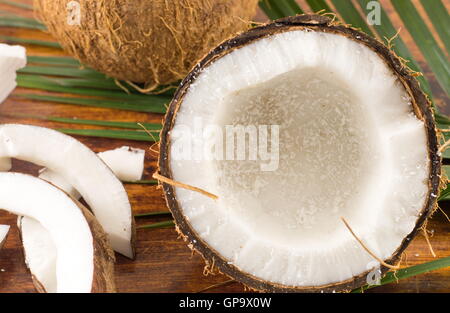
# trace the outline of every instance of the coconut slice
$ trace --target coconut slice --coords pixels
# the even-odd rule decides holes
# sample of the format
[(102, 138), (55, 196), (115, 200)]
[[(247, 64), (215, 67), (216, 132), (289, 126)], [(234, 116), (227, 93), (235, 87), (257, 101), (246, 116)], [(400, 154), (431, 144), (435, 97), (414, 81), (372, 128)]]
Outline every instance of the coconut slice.
[(26, 264), (32, 275), (36, 284), (44, 290), (50, 293), (56, 292), (57, 288), (56, 265), (57, 267), (57, 248), (54, 243), (50, 234), (40, 223), (32, 218), (25, 216), (18, 216), (18, 226), (20, 231)]
[(98, 153), (98, 155), (111, 169), (118, 178), (123, 181), (137, 181), (141, 179), (143, 174), (144, 168), (145, 150), (140, 149), (132, 148), (128, 146), (124, 146), (119, 148)]
[(51, 183), (64, 191), (68, 194), (73, 198), (77, 200), (81, 199), (81, 194), (69, 183), (65, 180), (63, 176), (56, 172), (52, 171), (47, 168), (44, 168), (39, 171), (39, 173), (38, 177)]
[(10, 228), (10, 226), (6, 225), (0, 225), (0, 249), (2, 248), (5, 241)]
[[(277, 292), (350, 290), (364, 284), (370, 272), (380, 266), (358, 243), (340, 219), (344, 217), (355, 233), (374, 254), (387, 263), (395, 262), (435, 207), (439, 186), (440, 160), (433, 118), (429, 103), (407, 68), (381, 43), (356, 30), (332, 23), (329, 18), (313, 15), (284, 18), (266, 26), (259, 27), (221, 44), (196, 66), (179, 88), (165, 118), (160, 147), (159, 169), (162, 176), (216, 194), (219, 200), (212, 199), (201, 193), (163, 183), (165, 196), (179, 230), (192, 248), (201, 253), (209, 265), (254, 289)], [(226, 129), (240, 132), (245, 158), (238, 160), (239, 137)], [(256, 150), (256, 158), (249, 158)]]
[[(39, 222), (47, 231), (55, 248), (55, 256), (51, 256), (50, 262), (55, 262), (56, 273), (52, 280), (53, 284), (51, 289), (46, 291), (58, 292), (75, 292), (79, 293), (92, 292), (110, 292), (115, 290), (113, 277), (114, 255), (108, 244), (105, 233), (90, 212), (55, 186), (32, 176), (16, 173), (0, 173), (0, 207), (12, 213), (29, 217)], [(32, 246), (26, 250), (31, 251), (44, 250), (37, 253), (44, 257), (45, 246), (41, 246), (38, 238), (34, 238), (23, 243)], [(36, 288), (40, 291), (45, 291), (38, 279), (34, 277)]]
[[(133, 148), (126, 146), (124, 146), (119, 148), (98, 153), (98, 155), (121, 181), (126, 181), (131, 182), (140, 180), (143, 174), (144, 168), (145, 150)], [(39, 172), (39, 177), (52, 183), (62, 189), (76, 199), (79, 199), (81, 196), (73, 186), (66, 181), (64, 179), (61, 175), (46, 168), (44, 168)], [(7, 168), (7, 164), (5, 161), (5, 168)], [(1, 169), (1, 162), (0, 164), (0, 171)]]
[(16, 71), (21, 68), (25, 67), (26, 63), (26, 51), (24, 47), (20, 46), (12, 46), (5, 44), (0, 44), (0, 103), (4, 101), (17, 85), (16, 80)]
[(53, 130), (35, 126), (11, 124), (0, 125), (0, 157), (16, 158), (34, 163), (43, 166), (60, 175), (83, 196), (84, 200), (89, 204), (99, 222), (107, 233), (114, 250), (128, 257), (133, 257), (134, 223), (127, 194), (123, 186), (113, 173), (96, 154), (76, 139)]

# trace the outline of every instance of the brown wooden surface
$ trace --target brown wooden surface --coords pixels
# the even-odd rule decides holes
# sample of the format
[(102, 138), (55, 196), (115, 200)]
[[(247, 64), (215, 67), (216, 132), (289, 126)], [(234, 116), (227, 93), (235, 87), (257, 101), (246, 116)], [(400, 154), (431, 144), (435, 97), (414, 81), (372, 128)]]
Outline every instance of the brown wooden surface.
[[(117, 254), (116, 281), (119, 292), (197, 292), (207, 287), (230, 279), (219, 274), (203, 276), (203, 261), (199, 255), (192, 255), (186, 245), (177, 235), (173, 228), (149, 230), (137, 230), (137, 258), (133, 262)], [(0, 105), (0, 123), (17, 122), (52, 127), (68, 127), (65, 125), (29, 119), (8, 118), (7, 114), (31, 114), (111, 120), (150, 122), (159, 122), (163, 116), (104, 109), (97, 109), (76, 106), (24, 100), (17, 98), (13, 95), (7, 101)], [(16, 217), (0, 210), (0, 224), (12, 224), (12, 229), (5, 245), (0, 254), (0, 292), (35, 292), (29, 273), (25, 266), (16, 224)], [(450, 292), (450, 269), (445, 269), (403, 280), (398, 283), (376, 288), (369, 292)], [(161, 191), (152, 186), (126, 185), (134, 213), (140, 213), (167, 210)], [(147, 149), (145, 169), (145, 178), (149, 178), (155, 169), (156, 155), (150, 151), (148, 143), (128, 141), (79, 137), (81, 141), (97, 152), (125, 145)], [(450, 232), (450, 223), (441, 212), (436, 212), (428, 226), (428, 230), (432, 232), (431, 243), (438, 257), (450, 256), (449, 236)], [(403, 265), (413, 265), (433, 260), (423, 235), (419, 235), (405, 252)], [(18, 29), (0, 28), (0, 35), (4, 35), (38, 39), (49, 39), (50, 37), (42, 32)], [(63, 52), (53, 49), (31, 46), (27, 46), (28, 53), (34, 55), (57, 55)], [(14, 161), (14, 170), (35, 174), (38, 168), (24, 162)], [(241, 292), (245, 290), (238, 282), (229, 285), (213, 289), (214, 292)], [(31, 17), (31, 12), (0, 4), (0, 10), (13, 11)], [(423, 66), (423, 59), (409, 36), (405, 36), (406, 41)], [(444, 96), (437, 84), (433, 82), (433, 89), (443, 96), (438, 99), (440, 104), (444, 104), (449, 101)], [(137, 219), (138, 225), (165, 220), (161, 219)], [(393, 16), (396, 26), (400, 25), (400, 21)], [(257, 19), (264, 20), (263, 14), (259, 13)], [(78, 125), (69, 125), (75, 128), (83, 128)], [(449, 110), (446, 106), (442, 110)], [(426, 69), (425, 74), (430, 74)], [(447, 206), (446, 212), (450, 213)]]

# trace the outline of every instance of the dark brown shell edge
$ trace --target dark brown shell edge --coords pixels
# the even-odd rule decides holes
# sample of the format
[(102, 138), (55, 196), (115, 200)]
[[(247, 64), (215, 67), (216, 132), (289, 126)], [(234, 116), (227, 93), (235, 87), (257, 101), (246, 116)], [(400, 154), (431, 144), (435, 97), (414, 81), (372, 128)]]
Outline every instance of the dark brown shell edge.
[[(293, 17), (287, 17), (266, 25), (254, 28), (222, 43), (197, 64), (180, 85), (170, 105), (165, 117), (160, 137), (160, 153), (158, 163), (160, 174), (172, 179), (172, 173), (170, 167), (170, 154), (169, 150), (170, 140), (169, 133), (174, 124), (177, 112), (190, 85), (194, 82), (201, 71), (216, 60), (241, 47), (268, 36), (287, 31), (305, 29), (340, 34), (367, 46), (379, 55), (394, 72), (411, 97), (413, 110), (417, 117), (424, 121), (428, 143), (428, 154), (430, 161), (429, 188), (427, 199), (412, 232), (405, 237), (400, 246), (390, 258), (384, 261), (392, 264), (396, 263), (411, 241), (421, 229), (427, 219), (434, 211), (437, 205), (437, 196), (440, 190), (441, 160), (438, 151), (439, 144), (437, 139), (434, 118), (430, 102), (426, 96), (421, 90), (418, 82), (411, 74), (411, 70), (403, 64), (401, 60), (383, 44), (377, 40), (357, 30), (344, 25), (334, 24), (330, 18), (318, 15), (301, 15)], [(207, 265), (212, 264), (222, 273), (238, 281), (251, 289), (266, 292), (323, 292), (350, 291), (366, 284), (366, 277), (370, 270), (348, 280), (327, 285), (306, 287), (282, 285), (265, 281), (242, 271), (234, 265), (228, 263), (221, 255), (206, 244), (198, 235), (183, 215), (175, 194), (174, 187), (163, 182), (163, 188), (167, 204), (175, 219), (177, 231), (189, 242), (189, 247), (203, 256)], [(381, 271), (385, 273), (389, 270), (382, 265)]]
[[(82, 212), (90, 228), (93, 237), (94, 259), (94, 269), (91, 293), (111, 293), (116, 292), (116, 289), (114, 275), (114, 269), (115, 257), (114, 252), (111, 247), (107, 236), (103, 229), (93, 215), (88, 209), (75, 199), (70, 198), (75, 202)], [(39, 293), (47, 293), (44, 287), (38, 279), (30, 272), (35, 289)], [(21, 227), (21, 218), (19, 218), (18, 225), (20, 239), (23, 243)], [(26, 254), (25, 250), (22, 245), (22, 250), (24, 258), (26, 258), (25, 254)], [(27, 265), (27, 270), (30, 271), (30, 270)]]

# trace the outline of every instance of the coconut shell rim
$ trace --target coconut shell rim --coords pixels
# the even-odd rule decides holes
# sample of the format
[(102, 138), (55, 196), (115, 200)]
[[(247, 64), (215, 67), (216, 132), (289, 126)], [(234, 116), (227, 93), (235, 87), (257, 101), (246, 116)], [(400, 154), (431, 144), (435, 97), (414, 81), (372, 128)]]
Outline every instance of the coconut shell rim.
[[(283, 18), (262, 26), (256, 27), (224, 42), (214, 49), (199, 62), (182, 82), (169, 106), (163, 122), (163, 128), (160, 135), (160, 150), (158, 166), (161, 175), (169, 178), (173, 177), (170, 166), (170, 138), (169, 133), (175, 122), (177, 113), (190, 86), (196, 79), (202, 70), (218, 59), (237, 49), (263, 38), (284, 32), (305, 29), (336, 34), (344, 36), (368, 47), (378, 55), (384, 61), (397, 77), (411, 97), (413, 110), (418, 119), (424, 122), (426, 131), (428, 155), (430, 163), (428, 183), (429, 187), (427, 198), (413, 229), (403, 240), (391, 257), (384, 262), (393, 264), (399, 260), (403, 252), (417, 234), (424, 226), (427, 219), (434, 211), (437, 205), (437, 196), (440, 190), (441, 158), (438, 152), (439, 143), (437, 138), (434, 118), (430, 101), (421, 89), (419, 84), (412, 72), (401, 60), (396, 54), (379, 41), (358, 30), (345, 25), (336, 23), (328, 17), (314, 14), (307, 14)], [(264, 292), (323, 292), (350, 291), (366, 284), (366, 276), (371, 270), (362, 273), (347, 280), (319, 286), (292, 286), (266, 281), (243, 271), (226, 260), (197, 234), (183, 214), (177, 199), (174, 187), (166, 183), (162, 183), (166, 203), (174, 218), (177, 230), (189, 244), (191, 249), (201, 254), (210, 270), (214, 271), (214, 266), (222, 273), (243, 284), (251, 289)], [(390, 269), (380, 266), (383, 275)]]

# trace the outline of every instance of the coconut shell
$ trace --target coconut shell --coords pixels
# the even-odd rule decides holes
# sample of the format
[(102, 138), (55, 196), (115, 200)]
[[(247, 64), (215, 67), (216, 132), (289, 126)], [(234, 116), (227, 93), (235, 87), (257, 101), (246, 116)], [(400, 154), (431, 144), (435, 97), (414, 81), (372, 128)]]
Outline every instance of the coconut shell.
[(81, 17), (81, 25), (71, 25), (67, 21), (73, 12), (67, 13), (69, 0), (33, 0), (37, 18), (41, 20), (66, 51), (88, 66), (117, 79), (143, 83), (150, 85), (169, 84), (185, 77), (195, 63), (220, 42), (248, 28), (249, 21), (256, 12), (257, 0), (154, 0), (149, 1), (129, 0), (95, 0), (80, 1)]
[[(430, 162), (429, 188), (425, 204), (412, 232), (406, 236), (393, 255), (384, 261), (393, 264), (399, 260), (402, 253), (424, 225), (427, 219), (433, 212), (437, 204), (437, 195), (440, 189), (441, 159), (438, 152), (439, 145), (436, 133), (434, 118), (429, 100), (421, 90), (419, 84), (409, 68), (392, 51), (379, 41), (359, 31), (345, 25), (335, 23), (328, 17), (317, 15), (299, 15), (301, 16), (283, 18), (267, 25), (255, 28), (223, 43), (201, 60), (183, 81), (170, 105), (164, 120), (164, 125), (160, 137), (159, 171), (162, 176), (173, 179), (172, 171), (170, 165), (170, 132), (175, 123), (177, 113), (190, 86), (202, 71), (212, 63), (233, 51), (258, 40), (275, 34), (297, 30), (310, 30), (331, 33), (344, 36), (368, 47), (376, 53), (387, 65), (397, 77), (411, 97), (413, 110), (418, 119), (422, 120), (425, 125), (428, 144), (428, 155)], [(191, 225), (184, 215), (180, 204), (177, 199), (174, 187), (166, 183), (162, 183), (167, 204), (173, 215), (177, 226), (177, 230), (188, 243), (190, 248), (202, 255), (207, 265), (207, 269), (212, 270), (214, 266), (217, 270), (242, 283), (251, 289), (268, 292), (324, 292), (349, 291), (362, 286), (366, 284), (366, 277), (370, 271), (365, 272), (351, 279), (332, 284), (314, 287), (305, 287), (289, 286), (268, 282), (241, 271), (232, 264), (228, 264), (226, 259), (207, 245)], [(388, 269), (381, 265), (381, 270), (384, 274)]]
[[(114, 269), (115, 257), (114, 252), (111, 247), (107, 236), (102, 227), (95, 218), (94, 216), (88, 209), (75, 199), (71, 198), (78, 206), (82, 212), (90, 228), (94, 242), (93, 241), (94, 255), (94, 270), (91, 293), (112, 293), (116, 292), (116, 289), (114, 275)], [(32, 281), (37, 292), (42, 293), (47, 293), (47, 292), (41, 282), (32, 274)], [(21, 219), (19, 219), (18, 225), (20, 232), (21, 237)], [(23, 248), (23, 253), (26, 253)]]

